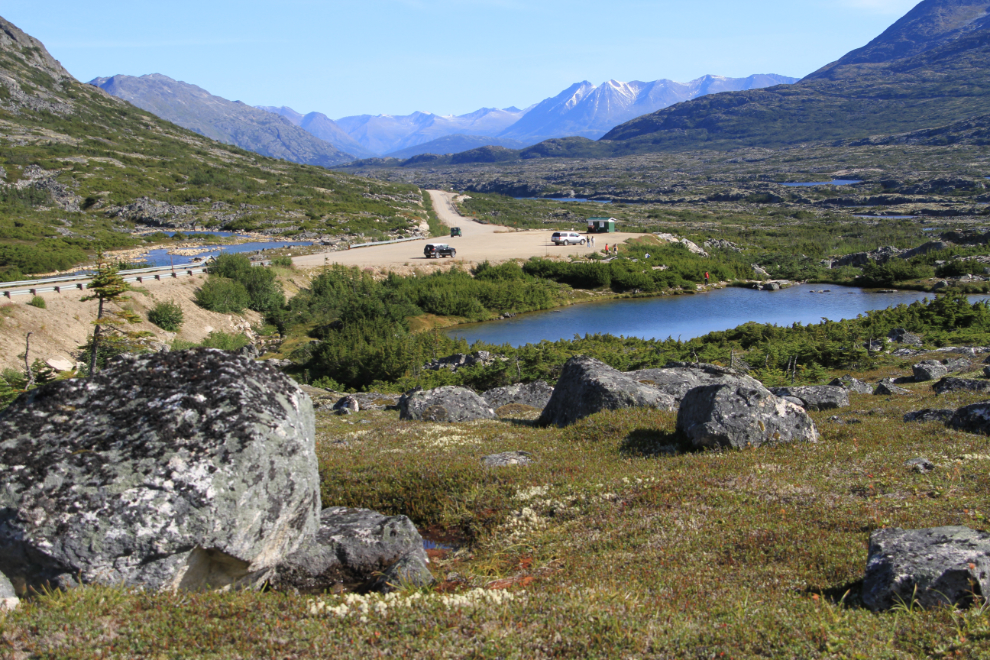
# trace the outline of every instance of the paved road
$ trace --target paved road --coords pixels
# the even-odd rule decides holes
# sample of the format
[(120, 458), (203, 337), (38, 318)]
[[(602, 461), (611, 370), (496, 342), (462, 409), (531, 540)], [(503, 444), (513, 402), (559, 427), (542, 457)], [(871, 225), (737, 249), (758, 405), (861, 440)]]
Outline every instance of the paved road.
[[(487, 261), (498, 263), (513, 259), (541, 256), (566, 256), (572, 254), (588, 254), (592, 249), (588, 246), (576, 246), (558, 247), (549, 242), (553, 230), (533, 230), (517, 231), (511, 228), (477, 223), (458, 214), (453, 205), (454, 193), (430, 190), (430, 194), (438, 217), (446, 226), (460, 226), (463, 233), (462, 237), (432, 239), (354, 249), (349, 251), (320, 253), (293, 258), (294, 264), (304, 267), (322, 266), (324, 261), (351, 266), (385, 268), (398, 270), (404, 267), (424, 267), (452, 261), (448, 259), (425, 259), (422, 248), (429, 242), (446, 242), (456, 249), (456, 260), (468, 266)], [(605, 243), (621, 242), (643, 234), (617, 233), (606, 235), (598, 235), (596, 249), (603, 250)], [(574, 230), (584, 232), (584, 225), (573, 225)], [(572, 225), (560, 226), (560, 230), (570, 230)]]

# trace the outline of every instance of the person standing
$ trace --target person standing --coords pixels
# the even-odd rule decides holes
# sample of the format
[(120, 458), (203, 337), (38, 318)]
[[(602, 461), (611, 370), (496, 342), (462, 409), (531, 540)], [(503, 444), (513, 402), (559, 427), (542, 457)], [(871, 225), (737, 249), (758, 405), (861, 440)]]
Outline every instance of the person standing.
[(705, 275), (705, 285), (708, 286), (710, 281), (710, 277), (709, 272), (706, 271), (704, 277)]
[(605, 249), (605, 253), (607, 257), (609, 254), (609, 246), (606, 242)]

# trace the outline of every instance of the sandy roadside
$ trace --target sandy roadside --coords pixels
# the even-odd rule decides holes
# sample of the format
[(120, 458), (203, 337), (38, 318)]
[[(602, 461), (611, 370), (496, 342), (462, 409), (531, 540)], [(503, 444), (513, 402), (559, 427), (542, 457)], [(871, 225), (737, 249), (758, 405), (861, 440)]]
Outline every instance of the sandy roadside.
[[(425, 259), (422, 248), (429, 242), (447, 242), (456, 249), (456, 261), (468, 267), (484, 261), (499, 263), (509, 260), (548, 256), (562, 257), (591, 253), (591, 246), (555, 246), (550, 241), (552, 230), (517, 230), (501, 226), (480, 224), (458, 214), (453, 205), (454, 193), (430, 190), (430, 194), (438, 216), (445, 225), (462, 227), (462, 237), (429, 239), (336, 252), (321, 253), (293, 258), (294, 263), (301, 267), (317, 267), (325, 263), (403, 271), (409, 268), (432, 269), (449, 265), (451, 259)], [(603, 250), (605, 243), (621, 242), (643, 235), (630, 233), (616, 233), (596, 236), (596, 249)], [(583, 234), (586, 227), (577, 223), (572, 229)], [(570, 230), (571, 226), (559, 228)]]

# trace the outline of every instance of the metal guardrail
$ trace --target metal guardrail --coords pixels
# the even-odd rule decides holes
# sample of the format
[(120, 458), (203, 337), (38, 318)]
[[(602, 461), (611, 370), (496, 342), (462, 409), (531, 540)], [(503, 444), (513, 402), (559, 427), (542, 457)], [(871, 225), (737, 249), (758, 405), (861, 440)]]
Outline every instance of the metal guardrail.
[(425, 238), (417, 238), (397, 239), (389, 241), (375, 242), (360, 244), (356, 244), (350, 245), (348, 249), (373, 246), (399, 243), (423, 240), (430, 240), (424, 237)]
[[(87, 284), (93, 280), (91, 276), (52, 278), (41, 280), (6, 283), (0, 285), (0, 294), (9, 299), (15, 296), (26, 295), (37, 295), (41, 293), (51, 292), (62, 293), (66, 290), (84, 290)], [(160, 282), (163, 278), (177, 278), (206, 272), (206, 264), (183, 268), (160, 267), (122, 271), (124, 282), (143, 282), (147, 279), (153, 279)], [(37, 286), (18, 290), (11, 287), (27, 284), (51, 284), (56, 282), (72, 282), (66, 286), (59, 284), (52, 286)]]

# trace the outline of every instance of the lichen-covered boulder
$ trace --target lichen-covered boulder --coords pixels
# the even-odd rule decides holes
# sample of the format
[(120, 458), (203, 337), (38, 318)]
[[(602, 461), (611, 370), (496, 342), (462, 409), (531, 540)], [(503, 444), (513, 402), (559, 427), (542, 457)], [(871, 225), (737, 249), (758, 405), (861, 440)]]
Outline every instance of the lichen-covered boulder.
[(121, 584), (168, 590), (259, 586), (273, 567), (316, 530), (320, 505), (312, 403), (308, 396), (278, 370), (242, 356), (216, 350), (198, 350), (123, 357), (92, 378), (55, 382), (25, 394), (0, 415), (0, 471), (4, 476), (0, 499), (0, 571), (27, 588), (67, 587), (82, 583)]
[(962, 407), (957, 410), (947, 424), (953, 428), (967, 432), (984, 435), (990, 435), (990, 402), (983, 402)]
[(738, 371), (721, 366), (703, 363), (670, 362), (664, 368), (633, 371), (625, 374), (641, 383), (649, 385), (674, 398), (677, 403), (681, 402), (688, 391), (698, 387), (719, 384), (760, 385), (759, 381)]
[(652, 407), (670, 411), (676, 408), (676, 400), (651, 385), (644, 384), (598, 360), (587, 356), (576, 356), (566, 362), (552, 395), (539, 420), (540, 424), (563, 426), (571, 424), (585, 417), (602, 411), (636, 407)]
[(685, 397), (678, 411), (677, 428), (685, 434), (696, 447), (758, 447), (767, 443), (780, 443), (796, 441), (817, 441), (817, 431), (813, 422), (803, 409), (774, 395), (765, 388), (736, 385), (714, 385), (691, 390)]
[(914, 602), (925, 608), (941, 606), (964, 606), (972, 603), (974, 595), (986, 596), (990, 591), (990, 535), (960, 526), (913, 530), (893, 528), (880, 529), (871, 534), (867, 568), (862, 590), (863, 602), (874, 611), (887, 610), (899, 604), (910, 604)]
[(0, 573), (0, 611), (11, 611), (17, 608), (20, 601), (10, 580), (2, 573)]
[(941, 361), (931, 360), (927, 360), (918, 363), (912, 366), (913, 375), (916, 381), (921, 382), (937, 380), (944, 377), (948, 374), (948, 369)]
[(798, 399), (806, 410), (821, 411), (850, 406), (848, 393), (844, 388), (835, 386), (799, 386), (797, 387), (789, 387), (771, 388), (771, 392), (779, 397), (792, 397)]
[(352, 395), (346, 395), (340, 399), (334, 404), (333, 409), (334, 413), (340, 415), (346, 415), (359, 412), (361, 409), (360, 403), (358, 399)]
[(909, 412), (904, 415), (903, 422), (938, 422), (947, 423), (955, 416), (956, 411), (951, 409), (924, 409), (922, 410)]
[[(375, 584), (379, 573), (386, 572), (398, 562), (405, 562), (392, 573), (393, 579), (423, 585), (429, 584), (434, 580), (426, 566), (428, 561), (423, 545), (423, 539), (407, 516), (388, 516), (366, 509), (330, 507), (321, 511), (319, 528), (315, 534), (305, 540), (301, 547), (282, 561), (269, 581), (271, 588), (316, 593), (340, 586), (355, 588)], [(378, 582), (378, 588), (384, 588), (385, 582)]]
[(532, 454), (524, 451), (512, 451), (508, 452), (504, 452), (483, 457), (482, 462), (483, 466), (488, 468), (517, 466), (524, 466), (532, 464), (534, 461)]
[(544, 381), (536, 381), (528, 384), (520, 383), (487, 391), (482, 396), (491, 408), (497, 411), (501, 407), (513, 404), (523, 405), (542, 410), (550, 400), (554, 388)]
[(873, 394), (875, 388), (872, 386), (848, 375), (846, 375), (835, 379), (828, 384), (831, 386), (840, 387), (850, 392), (865, 394)]
[(942, 394), (950, 392), (965, 391), (985, 393), (990, 392), (990, 381), (974, 379), (968, 379), (953, 377), (947, 377), (942, 379), (932, 387), (937, 394)]
[(481, 419), (495, 419), (496, 415), (489, 405), (483, 398), (466, 388), (454, 386), (448, 386), (429, 390), (415, 390), (404, 395), (399, 401), (400, 419), (439, 422), (463, 422)]
[(892, 396), (909, 395), (913, 393), (910, 390), (896, 386), (890, 378), (879, 381), (873, 393), (875, 396)]

